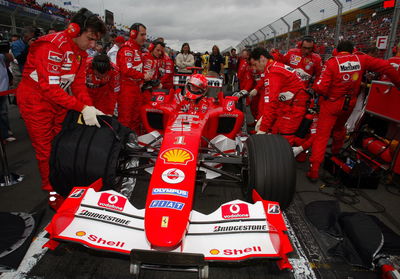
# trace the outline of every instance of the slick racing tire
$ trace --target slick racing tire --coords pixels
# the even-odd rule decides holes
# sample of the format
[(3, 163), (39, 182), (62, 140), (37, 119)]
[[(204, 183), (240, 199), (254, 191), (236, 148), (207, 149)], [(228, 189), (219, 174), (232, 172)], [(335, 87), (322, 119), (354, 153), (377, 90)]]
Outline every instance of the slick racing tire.
[(245, 183), (244, 193), (251, 202), (252, 189), (255, 189), (264, 200), (275, 201), (279, 202), (282, 209), (287, 208), (290, 204), (295, 193), (296, 179), (296, 175), (295, 162), (291, 147), (287, 140), (281, 136), (277, 135), (253, 135), (247, 139), (245, 146), (243, 179)]

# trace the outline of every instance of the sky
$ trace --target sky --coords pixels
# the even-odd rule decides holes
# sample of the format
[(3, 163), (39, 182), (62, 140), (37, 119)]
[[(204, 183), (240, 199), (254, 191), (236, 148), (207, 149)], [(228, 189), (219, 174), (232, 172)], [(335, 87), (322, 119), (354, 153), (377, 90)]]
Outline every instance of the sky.
[[(129, 26), (136, 22), (142, 22), (147, 28), (147, 33), (154, 37), (164, 37), (168, 46), (176, 50), (180, 50), (183, 43), (188, 41), (192, 51), (200, 52), (211, 51), (212, 45), (217, 45), (221, 51), (231, 46), (236, 47), (245, 37), (307, 2), (308, 0), (185, 0), (147, 0), (143, 1), (133, 0), (72, 0), (72, 5), (76, 7), (85, 7), (98, 14), (104, 15), (104, 8), (114, 12), (114, 22)], [(60, 6), (68, 8), (70, 6), (63, 6), (63, 2), (71, 0), (53, 0), (52, 2)], [(38, 2), (49, 2), (47, 0)]]

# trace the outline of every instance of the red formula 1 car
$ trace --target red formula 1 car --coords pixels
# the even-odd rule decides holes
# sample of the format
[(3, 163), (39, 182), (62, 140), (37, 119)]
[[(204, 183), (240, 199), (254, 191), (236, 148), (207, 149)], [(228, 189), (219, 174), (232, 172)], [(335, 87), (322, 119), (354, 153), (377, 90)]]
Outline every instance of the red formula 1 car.
[[(192, 266), (198, 266), (199, 278), (208, 278), (208, 261), (233, 262), (257, 258), (276, 260), (279, 267), (291, 269), (287, 254), (292, 251), (281, 209), (289, 206), (295, 191), (295, 171), (292, 151), (285, 139), (276, 135), (256, 135), (248, 137), (244, 120), (246, 115), (235, 106), (244, 94), (224, 97), (222, 92), (216, 98), (204, 97), (196, 102), (186, 100), (178, 90), (169, 92), (154, 92), (152, 101), (142, 108), (143, 125), (148, 133), (137, 138), (136, 142), (130, 142), (130, 150), (125, 156), (138, 160), (136, 166), (129, 169), (130, 173), (145, 169), (152, 174), (148, 187), (145, 209), (135, 208), (126, 196), (114, 190), (96, 191), (96, 183), (90, 187), (74, 187), (47, 228), (52, 241), (69, 241), (81, 243), (91, 248), (131, 255), (131, 272), (138, 277), (141, 265)], [(236, 183), (242, 186), (247, 201), (235, 200), (223, 204), (213, 213), (206, 215), (193, 210), (196, 181), (203, 181), (203, 186), (213, 182)]]

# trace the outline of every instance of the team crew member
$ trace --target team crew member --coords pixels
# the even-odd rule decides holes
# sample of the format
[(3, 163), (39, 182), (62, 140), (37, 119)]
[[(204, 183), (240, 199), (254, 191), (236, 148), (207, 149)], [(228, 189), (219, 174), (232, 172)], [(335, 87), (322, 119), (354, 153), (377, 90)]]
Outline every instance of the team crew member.
[(140, 23), (134, 23), (130, 29), (130, 39), (124, 43), (117, 54), (117, 65), (120, 70), (121, 78), (121, 91), (118, 98), (118, 120), (124, 125), (130, 128), (137, 133), (140, 134), (140, 108), (142, 105), (142, 100), (141, 87), (145, 81), (151, 80), (151, 74), (143, 74), (143, 68), (141, 47), (144, 43), (147, 35), (145, 26)]
[[(398, 45), (393, 48), (393, 54), (394, 56), (388, 59), (388, 62), (396, 69), (399, 74), (400, 72), (400, 42)], [(389, 79), (385, 76), (383, 76), (382, 78), (383, 80), (387, 80)]]
[(16, 93), (20, 111), (24, 120), (36, 154), (42, 181), (42, 190), (52, 191), (52, 187), (49, 182), (49, 159), (51, 148), (51, 143), (56, 134), (60, 131), (62, 122), (68, 110), (82, 111), (85, 124), (100, 126), (96, 118), (101, 112), (93, 107), (85, 83), (86, 50), (94, 46), (96, 42), (107, 31), (103, 22), (84, 7), (71, 19), (71, 23), (65, 31), (47, 35), (38, 39), (31, 45), (20, 83)]
[(237, 76), (238, 74), (239, 85), (239, 89), (242, 90), (251, 91), (254, 86), (254, 81), (252, 71), (249, 64), (248, 65), (248, 61), (250, 54), (249, 50), (245, 49), (241, 51), (241, 53), (239, 61), (238, 71)]
[(160, 80), (163, 89), (172, 89), (173, 87), (174, 64), (173, 60), (170, 57), (167, 52), (164, 51), (164, 52), (161, 65), (160, 70), (161, 77)]
[(291, 49), (284, 55), (281, 62), (297, 70), (300, 76), (304, 81), (305, 85), (308, 86), (311, 79), (318, 79), (322, 69), (322, 60), (320, 56), (313, 51), (317, 48), (313, 37), (309, 36), (304, 36), (302, 41), (298, 43), (297, 48)]
[(106, 114), (113, 115), (118, 95), (120, 91), (120, 76), (119, 71), (116, 65), (110, 61), (107, 55), (103, 54), (99, 54), (93, 58), (88, 58), (87, 64), (86, 85), (88, 89), (89, 94), (92, 100), (95, 107), (99, 110)]
[[(147, 53), (143, 54), (143, 70), (144, 74), (148, 74), (151, 75), (150, 81), (155, 81), (160, 80), (160, 69), (162, 62), (163, 57), (165, 48), (165, 43), (158, 41), (150, 44), (149, 48)], [(155, 88), (150, 88), (144, 91), (144, 101), (146, 102), (150, 101), (151, 97), (151, 91)], [(162, 88), (162, 83), (157, 87)]]
[(255, 48), (250, 55), (250, 62), (252, 67), (259, 72), (263, 72), (264, 92), (264, 103), (262, 116), (257, 133), (260, 134), (270, 133), (272, 132), (281, 134), (287, 138), (291, 144), (294, 138), (294, 134), (298, 128), (306, 111), (306, 107), (309, 96), (305, 91), (305, 87), (302, 81), (291, 67), (275, 61), (266, 49), (262, 48)]
[(307, 175), (311, 180), (316, 181), (319, 176), (319, 168), (324, 158), (325, 151), (329, 138), (332, 132), (333, 138), (331, 153), (335, 154), (339, 153), (344, 141), (345, 135), (345, 124), (355, 105), (360, 90), (361, 78), (366, 70), (383, 73), (387, 75), (396, 86), (400, 87), (400, 77), (397, 71), (386, 61), (363, 54), (352, 54), (354, 48), (352, 42), (348, 41), (343, 41), (338, 44), (337, 48), (338, 54), (334, 57), (328, 59), (321, 74), (320, 78), (313, 87), (316, 92), (321, 95), (320, 100), (320, 112), (315, 139), (312, 148), (312, 154), (310, 158), (310, 169)]

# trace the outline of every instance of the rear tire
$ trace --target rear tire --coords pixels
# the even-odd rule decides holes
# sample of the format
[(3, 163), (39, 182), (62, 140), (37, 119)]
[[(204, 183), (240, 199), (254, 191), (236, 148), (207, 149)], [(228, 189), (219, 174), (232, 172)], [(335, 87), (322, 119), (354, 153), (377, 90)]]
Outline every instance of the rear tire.
[(281, 208), (285, 209), (289, 206), (294, 196), (296, 183), (296, 175), (295, 162), (291, 146), (286, 139), (278, 135), (253, 135), (248, 138), (245, 144), (244, 168), (243, 175), (245, 186), (244, 192), (248, 199), (251, 200), (252, 191), (254, 188), (263, 199), (271, 201), (276, 201), (280, 203)]

